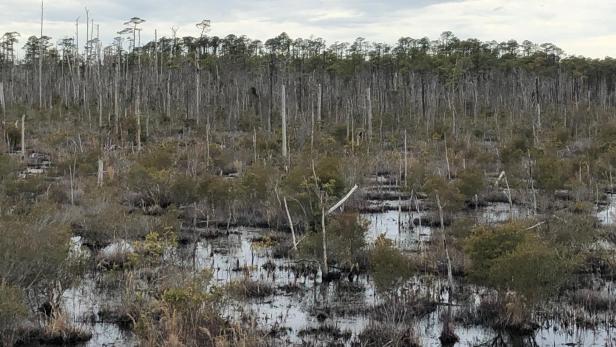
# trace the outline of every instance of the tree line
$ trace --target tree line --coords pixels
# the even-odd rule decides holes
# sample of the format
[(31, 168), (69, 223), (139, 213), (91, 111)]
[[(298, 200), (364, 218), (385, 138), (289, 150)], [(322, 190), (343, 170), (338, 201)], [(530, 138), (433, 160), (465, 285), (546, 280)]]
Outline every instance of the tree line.
[(438, 40), (402, 38), (393, 46), (358, 38), (352, 44), (336, 42), (328, 46), (323, 39), (292, 39), (285, 33), (264, 42), (230, 34), (223, 38), (205, 35), (210, 21), (201, 22), (202, 34), (197, 37), (161, 37), (141, 45), (139, 25), (144, 21), (133, 17), (111, 46), (103, 47), (91, 27), (83, 50), (79, 50), (75, 38), (67, 38), (53, 45), (50, 37), (29, 37), (25, 43), (23, 60), (14, 58), (19, 36), (15, 32), (2, 35), (0, 54), (0, 76), (4, 105), (27, 105), (45, 110), (58, 105), (75, 110), (91, 124), (121, 132), (123, 119), (137, 118), (147, 134), (154, 124), (187, 122), (218, 129), (272, 131), (280, 126), (281, 91), (286, 90), (286, 116), (295, 140), (306, 139), (309, 132), (325, 124), (336, 124), (346, 128), (346, 138), (381, 136), (402, 124), (428, 136), (449, 131), (453, 136), (476, 130), (487, 120), (505, 125), (526, 124), (536, 129), (551, 123), (590, 130), (593, 124), (587, 121), (589, 111), (597, 112), (606, 111), (616, 103), (616, 62), (613, 58), (595, 59), (565, 55), (561, 49), (550, 43), (536, 44), (529, 41), (483, 42), (476, 39), (461, 40), (450, 32), (444, 32)]

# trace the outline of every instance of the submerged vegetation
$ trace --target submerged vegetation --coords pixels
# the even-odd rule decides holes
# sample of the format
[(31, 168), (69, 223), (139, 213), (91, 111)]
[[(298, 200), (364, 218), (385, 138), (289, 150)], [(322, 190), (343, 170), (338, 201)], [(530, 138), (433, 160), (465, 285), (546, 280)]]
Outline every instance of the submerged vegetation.
[[(112, 344), (154, 346), (225, 346), (304, 345), (417, 346), (460, 342), (498, 346), (533, 340), (538, 333), (574, 344), (595, 330), (604, 345), (613, 345), (615, 257), (616, 240), (612, 169), (616, 164), (616, 61), (567, 56), (553, 44), (461, 40), (447, 31), (438, 40), (403, 38), (394, 46), (363, 40), (327, 46), (322, 39), (292, 39), (284, 33), (265, 42), (230, 35), (224, 38), (205, 35), (209, 22), (203, 21), (201, 37), (164, 37), (142, 45), (121, 35), (109, 48), (91, 36), (84, 51), (68, 38), (53, 46), (49, 37), (28, 37), (23, 60), (14, 58), (19, 36), (7, 32), (0, 41), (0, 101), (4, 138), (0, 143), (0, 339), (2, 345), (101, 343), (93, 333), (102, 325), (115, 327)], [(134, 17), (123, 33), (133, 36), (142, 20)], [(82, 299), (82, 290), (100, 299)], [(88, 309), (74, 309), (80, 299)]]

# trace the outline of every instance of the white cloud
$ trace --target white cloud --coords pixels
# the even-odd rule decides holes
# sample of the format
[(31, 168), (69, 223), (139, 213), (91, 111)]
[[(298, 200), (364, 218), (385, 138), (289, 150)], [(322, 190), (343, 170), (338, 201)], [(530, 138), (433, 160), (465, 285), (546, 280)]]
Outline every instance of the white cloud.
[[(292, 37), (319, 36), (329, 41), (351, 41), (360, 36), (372, 41), (395, 43), (400, 36), (436, 38), (443, 31), (450, 30), (459, 37), (503, 41), (513, 38), (519, 41), (527, 39), (536, 42), (552, 42), (571, 54), (599, 57), (616, 56), (616, 1), (610, 0), (466, 0), (462, 1), (446, 0), (383, 0), (378, 2), (365, 0), (305, 0), (293, 1), (271, 0), (229, 0), (225, 2), (207, 2), (199, 0), (134, 0), (130, 2), (122, 0), (46, 0), (46, 13), (45, 34), (57, 40), (74, 34), (74, 20), (81, 17), (80, 36), (85, 37), (85, 6), (89, 8), (95, 23), (99, 24), (104, 42), (110, 42), (127, 18), (137, 15), (148, 20), (143, 26), (143, 42), (152, 38), (156, 28), (160, 36), (170, 34), (172, 25), (179, 26), (179, 36), (198, 35), (198, 30), (194, 24), (205, 18), (211, 18), (213, 26), (211, 34), (221, 36), (232, 33), (262, 40), (273, 37), (284, 31)], [(29, 35), (37, 35), (40, 5), (39, 0), (0, 0), (0, 32), (17, 31), (22, 32), (22, 44)]]

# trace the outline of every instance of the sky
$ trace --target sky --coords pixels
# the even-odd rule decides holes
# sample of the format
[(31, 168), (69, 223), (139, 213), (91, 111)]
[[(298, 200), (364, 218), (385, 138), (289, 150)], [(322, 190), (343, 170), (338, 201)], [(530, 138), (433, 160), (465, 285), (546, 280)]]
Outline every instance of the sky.
[[(427, 37), (436, 40), (443, 31), (451, 31), (460, 39), (475, 38), (485, 41), (530, 40), (536, 43), (551, 42), (563, 49), (569, 55), (581, 55), (593, 58), (616, 57), (616, 0), (375, 0), (303, 0), (291, 1), (269, 0), (45, 0), (44, 34), (51, 37), (55, 43), (62, 38), (75, 36), (75, 20), (80, 19), (80, 38), (85, 37), (86, 7), (94, 21), (100, 28), (100, 36), (105, 45), (109, 44), (130, 17), (138, 16), (146, 20), (142, 27), (142, 43), (152, 39), (156, 29), (159, 36), (171, 36), (172, 27), (177, 28), (177, 36), (199, 36), (199, 29), (194, 25), (204, 19), (210, 19), (212, 23), (210, 34), (223, 37), (229, 34), (243, 35), (264, 41), (286, 31), (291, 38), (322, 37), (329, 44), (336, 42), (351, 42), (358, 37), (365, 37), (368, 41), (395, 44), (398, 38), (405, 36), (416, 38)], [(14, 30), (21, 34), (20, 47), (30, 35), (39, 35), (41, 0), (0, 0), (0, 34)]]

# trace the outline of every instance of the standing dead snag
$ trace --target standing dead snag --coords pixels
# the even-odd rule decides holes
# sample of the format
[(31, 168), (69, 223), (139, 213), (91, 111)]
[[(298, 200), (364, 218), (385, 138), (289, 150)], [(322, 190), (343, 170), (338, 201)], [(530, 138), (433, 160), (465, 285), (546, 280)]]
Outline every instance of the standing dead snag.
[(0, 82), (0, 104), (2, 107), (3, 117), (5, 124), (6, 122), (6, 107), (4, 95), (4, 87), (2, 82)]
[(372, 107), (371, 90), (369, 86), (366, 90), (367, 100), (367, 124), (368, 132), (367, 136), (368, 136), (369, 143), (372, 137)]
[(287, 158), (287, 144), (286, 121), (286, 98), (285, 85), (283, 84), (281, 88), (281, 116), (282, 122), (281, 126), (282, 134), (282, 154), (283, 158)]
[(41, 0), (41, 10), (40, 33), (40, 38), (38, 43), (39, 45), (39, 71), (39, 108), (42, 109), (43, 107), (43, 98), (42, 77), (43, 55), (44, 49), (43, 38), (44, 4), (43, 0)]
[(408, 183), (407, 176), (408, 178), (408, 156), (407, 137), (407, 132), (405, 128), (404, 135), (404, 183), (406, 187)]
[(4, 83), (0, 82), (0, 105), (2, 106), (3, 118), (3, 139), (5, 140), (7, 139), (6, 130), (6, 107), (5, 103), (4, 92), (3, 84)]
[(327, 275), (329, 272), (328, 268), (327, 253), (326, 235), (325, 220), (325, 212), (324, 207), (325, 193), (320, 188), (318, 182), (319, 182), (318, 177), (315, 170), (314, 159), (312, 162), (312, 169), (315, 186), (315, 192), (318, 196), (321, 209), (321, 217), (322, 239), (323, 261), (322, 277)]
[(297, 250), (297, 245), (293, 222), (288, 208), (286, 197), (283, 197), (283, 200), (285, 209), (292, 235), (293, 248), (296, 252)]
[(447, 260), (448, 282), (449, 283), (448, 298), (447, 312), (441, 333), (439, 339), (443, 345), (451, 345), (456, 343), (459, 339), (455, 333), (451, 325), (451, 316), (452, 298), (454, 291), (454, 285), (451, 262), (447, 246), (444, 227), (444, 222), (443, 211), (439, 196), (437, 191), (436, 196), (437, 207), (439, 211), (440, 227), (442, 235), (442, 240)]
[(513, 220), (513, 208), (512, 197), (510, 188), (505, 171), (502, 171), (497, 179), (496, 183), (496, 187), (498, 188), (500, 181), (504, 178), (506, 185), (506, 195), (508, 199), (509, 206), (510, 212), (510, 219)]
[(22, 159), (25, 160), (26, 160), (26, 152), (25, 133), (25, 114), (22, 114), (21, 123), (21, 143)]
[(322, 191), (319, 186), (319, 181), (315, 168), (313, 159), (312, 164), (312, 168), (315, 185), (315, 192), (318, 196), (321, 210), (321, 220), (322, 242), (323, 259), (322, 278), (329, 278), (329, 272), (327, 254), (327, 247), (326, 230), (325, 217), (330, 214), (343, 205), (346, 200), (358, 189), (358, 185), (354, 185), (354, 187), (341, 199), (325, 212), (325, 204), (327, 200), (327, 196), (326, 192)]
[(137, 121), (137, 136), (136, 134), (137, 140), (137, 151), (140, 152), (141, 150), (142, 145), (141, 142), (141, 120), (140, 113), (138, 110), (136, 115)]
[(317, 97), (317, 120), (319, 125), (321, 124), (322, 116), (322, 86), (319, 82), (318, 86)]
[(98, 187), (102, 187), (103, 186), (104, 174), (104, 168), (103, 161), (102, 159), (98, 159), (97, 181), (97, 185)]

